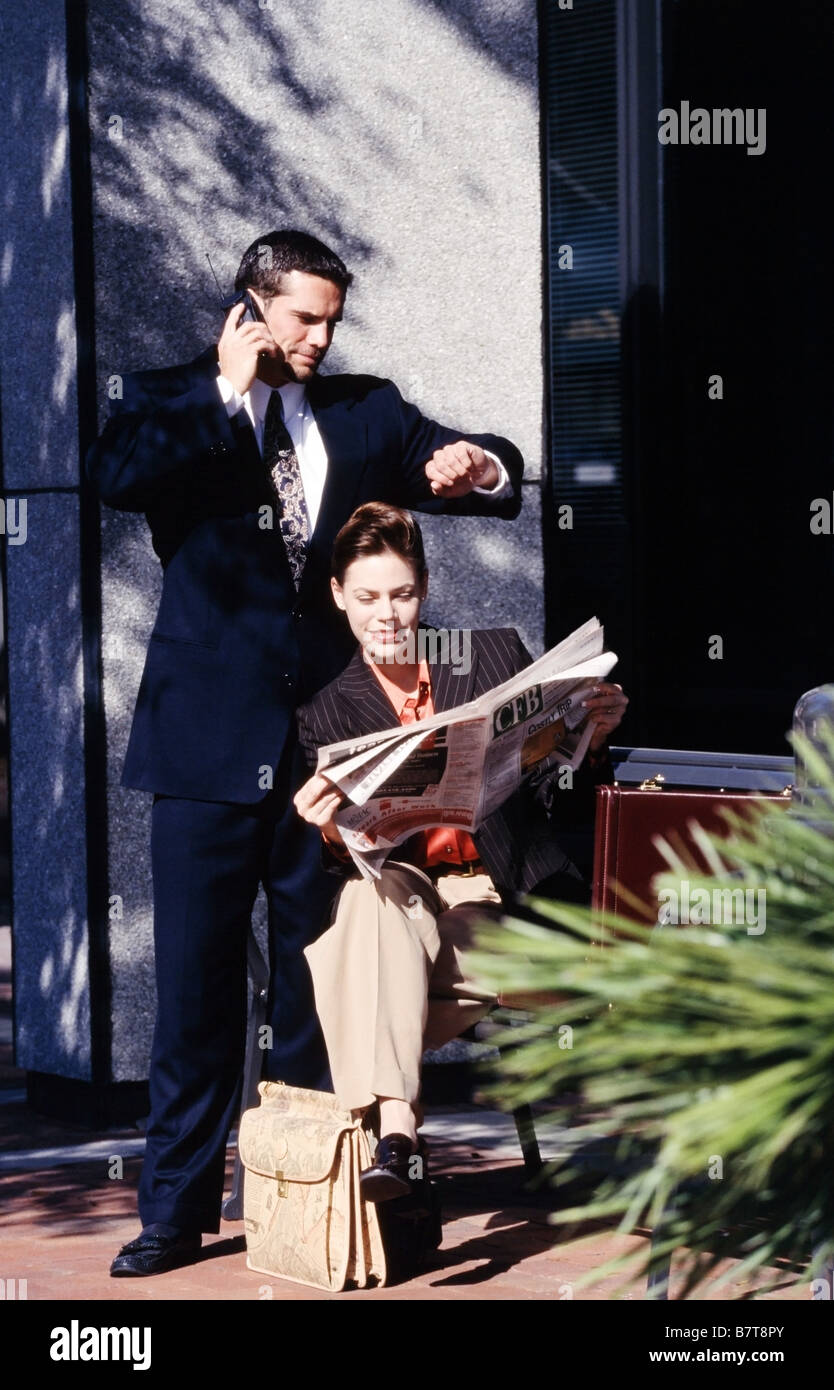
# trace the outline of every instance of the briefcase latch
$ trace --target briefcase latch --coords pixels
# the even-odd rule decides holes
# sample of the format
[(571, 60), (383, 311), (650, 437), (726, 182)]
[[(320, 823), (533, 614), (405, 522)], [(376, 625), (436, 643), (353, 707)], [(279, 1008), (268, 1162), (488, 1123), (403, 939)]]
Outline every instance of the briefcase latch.
[(637, 789), (641, 791), (650, 790), (662, 790), (662, 785), (666, 780), (664, 775), (658, 772), (650, 778), (644, 780)]

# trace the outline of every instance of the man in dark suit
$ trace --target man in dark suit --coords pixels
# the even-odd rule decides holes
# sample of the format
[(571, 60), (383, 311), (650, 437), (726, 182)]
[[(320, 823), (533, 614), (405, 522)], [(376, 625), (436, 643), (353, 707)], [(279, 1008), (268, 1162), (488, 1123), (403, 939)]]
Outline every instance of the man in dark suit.
[(305, 233), (280, 230), (259, 238), (245, 252), (235, 284), (241, 299), (231, 310), (218, 343), (187, 365), (125, 376), (122, 397), (88, 458), (88, 473), (109, 506), (145, 512), (164, 572), (162, 596), (141, 682), (123, 774), (123, 785), (153, 792), (152, 854), (158, 1007), (150, 1074), (151, 1116), (139, 1194), (143, 1233), (120, 1252), (110, 1271), (116, 1275), (151, 1275), (195, 1257), (203, 1232), (218, 1231), (227, 1135), (236, 1115), (245, 1038), (246, 937), (259, 882), (268, 898), (271, 977), (268, 1015), (273, 1043), (264, 1063), (267, 1076), (298, 1085), (326, 1085), (326, 1061), (302, 950), (319, 928), (333, 885), (321, 869), (317, 833), (298, 819), (290, 801), (304, 770), (295, 732), (294, 710), (342, 668), (351, 647), (328, 593), (332, 538), (357, 504), (375, 497), (429, 511), (515, 517), (520, 509), (521, 456), (510, 442), (494, 435), (461, 435), (424, 417), (389, 381), (354, 375), (318, 376), (352, 278), (338, 255)]

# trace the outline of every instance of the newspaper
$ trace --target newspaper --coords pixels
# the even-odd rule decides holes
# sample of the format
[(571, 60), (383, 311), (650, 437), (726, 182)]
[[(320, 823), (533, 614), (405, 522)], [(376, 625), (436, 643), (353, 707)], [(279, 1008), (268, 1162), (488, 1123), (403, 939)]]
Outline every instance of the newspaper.
[(604, 649), (604, 631), (595, 617), (509, 680), (473, 700), (415, 724), (399, 725), (372, 735), (319, 748), (317, 768), (345, 794), (346, 802), (334, 818), (355, 864), (364, 878), (376, 878), (392, 849), (413, 834), (437, 826), (472, 832), (532, 775), (557, 767), (576, 771), (585, 754), (593, 732), (582, 703), (590, 686), (610, 672), (618, 658)]

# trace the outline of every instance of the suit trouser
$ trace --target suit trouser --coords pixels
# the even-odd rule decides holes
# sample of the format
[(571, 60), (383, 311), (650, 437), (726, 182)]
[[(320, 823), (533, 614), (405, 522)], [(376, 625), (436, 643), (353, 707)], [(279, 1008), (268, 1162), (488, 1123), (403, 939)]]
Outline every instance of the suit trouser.
[(447, 875), (433, 881), (413, 865), (387, 862), (376, 882), (351, 877), (344, 885), (334, 906), (329, 928), (305, 950), (313, 978), (316, 1005), (326, 1042), (334, 1090), (344, 1109), (365, 1109), (378, 1095), (415, 1103), (419, 1096), (421, 1059), (424, 1049), (440, 1047), (483, 1017), (495, 1001), (495, 995), (479, 987), (466, 966), (474, 923), (499, 911), (501, 899), (488, 875)]
[(139, 1186), (139, 1213), (144, 1225), (159, 1221), (196, 1231), (218, 1232), (228, 1134), (238, 1115), (245, 1044), (247, 993), (247, 936), (259, 883), (263, 884), (267, 899), (271, 982), (266, 1015), (272, 1030), (272, 1050), (265, 1050), (264, 1077), (313, 1088), (329, 1089), (326, 1054), (314, 1007), (311, 981), (303, 950), (325, 923), (336, 884), (321, 866), (320, 833), (297, 816), (290, 795), (305, 775), (296, 747), (291, 747), (279, 768), (273, 792), (254, 806), (156, 797), (152, 812), (152, 857), (154, 888), (154, 924), (158, 1002), (150, 1071), (151, 1110), (145, 1158)]

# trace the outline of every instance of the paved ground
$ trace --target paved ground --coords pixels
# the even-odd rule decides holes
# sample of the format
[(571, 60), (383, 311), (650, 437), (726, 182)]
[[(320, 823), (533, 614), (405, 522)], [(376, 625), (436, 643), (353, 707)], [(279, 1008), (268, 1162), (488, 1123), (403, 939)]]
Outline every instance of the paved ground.
[[(93, 1157), (89, 1157), (88, 1135), (33, 1120), (20, 1101), (0, 1105), (0, 1198), (4, 1213), (0, 1246), (3, 1278), (26, 1279), (29, 1300), (136, 1300), (355, 1299), (603, 1300), (618, 1287), (618, 1279), (597, 1279), (587, 1290), (573, 1288), (580, 1276), (601, 1266), (618, 1252), (645, 1243), (638, 1237), (624, 1238), (604, 1226), (569, 1241), (546, 1220), (551, 1196), (523, 1190), (523, 1173), (513, 1152), (512, 1134), (504, 1118), (470, 1110), (432, 1114), (427, 1125), (444, 1211), (444, 1241), (433, 1268), (405, 1285), (377, 1291), (332, 1296), (247, 1270), (242, 1222), (225, 1223), (220, 1236), (206, 1236), (202, 1258), (193, 1266), (147, 1280), (110, 1280), (107, 1267), (118, 1246), (136, 1234), (135, 1193), (141, 1159), (129, 1151), (141, 1145), (141, 1133), (124, 1130), (97, 1137)], [(787, 1277), (771, 1298), (809, 1300), (808, 1287)], [(753, 1292), (751, 1283), (735, 1281), (720, 1296), (734, 1298)], [(477, 1145), (454, 1138), (468, 1127), (482, 1134)], [(114, 1157), (122, 1157), (123, 1177), (110, 1178)], [(639, 1284), (623, 1296), (641, 1300), (644, 1292)]]
[[(10, 988), (0, 962), (0, 1199), (4, 1214), (0, 1237), (0, 1279), (25, 1280), (28, 1300), (318, 1300), (605, 1300), (617, 1289), (620, 1280), (596, 1278), (586, 1290), (574, 1287), (581, 1276), (600, 1267), (619, 1252), (646, 1243), (641, 1237), (622, 1237), (603, 1226), (570, 1240), (547, 1222), (552, 1193), (525, 1191), (512, 1120), (475, 1107), (433, 1110), (425, 1126), (444, 1209), (444, 1241), (432, 1268), (407, 1284), (383, 1290), (330, 1295), (247, 1270), (242, 1222), (225, 1223), (220, 1235), (206, 1237), (202, 1257), (195, 1265), (147, 1280), (111, 1280), (108, 1265), (118, 1246), (138, 1233), (134, 1202), (143, 1142), (139, 1127), (98, 1134), (36, 1116), (26, 1107), (22, 1075), (11, 1066), (9, 1015)], [(769, 1299), (809, 1301), (808, 1285), (787, 1275)], [(541, 1147), (549, 1157), (570, 1142), (569, 1135), (545, 1131)], [(722, 1299), (751, 1295), (752, 1284), (734, 1280), (720, 1294)], [(621, 1296), (642, 1301), (640, 1284)]]

